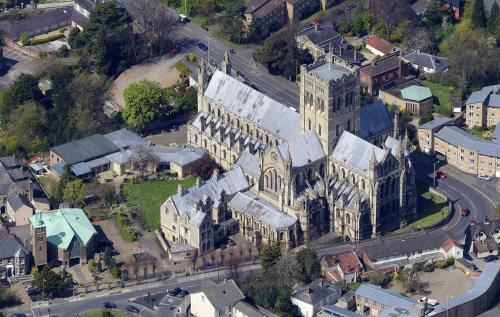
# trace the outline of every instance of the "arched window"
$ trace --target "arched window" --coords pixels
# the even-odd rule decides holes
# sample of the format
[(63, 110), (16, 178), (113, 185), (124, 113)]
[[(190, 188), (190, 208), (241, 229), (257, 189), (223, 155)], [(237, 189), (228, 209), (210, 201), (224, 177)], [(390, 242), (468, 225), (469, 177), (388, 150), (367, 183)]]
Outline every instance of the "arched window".
[(308, 128), (310, 131), (312, 126), (311, 119), (308, 119)]
[(265, 175), (264, 180), (264, 184), (267, 189), (269, 186), (269, 182), (268, 175)]
[(355, 94), (354, 96), (354, 91), (352, 91), (350, 95), (350, 104), (352, 105), (354, 102)]
[(321, 125), (318, 124), (318, 132), (319, 136), (321, 136), (322, 130), (321, 129)]
[(211, 112), (212, 110), (211, 104), (209, 102), (208, 107), (208, 112)]
[(217, 152), (217, 146), (215, 145), (213, 145), (213, 153), (216, 154)]
[(277, 191), (280, 191), (281, 189), (281, 178), (279, 175), (277, 178), (277, 184), (276, 188), (277, 186)]
[(351, 174), (351, 183), (354, 184), (355, 184), (355, 175), (353, 174)]
[(250, 133), (248, 132), (250, 131), (249, 124), (246, 124), (246, 133)]
[(337, 207), (336, 212), (336, 217), (339, 218), (340, 218), (340, 211)]
[(337, 104), (336, 102), (337, 106), (337, 110), (340, 110), (341, 106), (341, 98), (340, 95), (337, 99)]
[(198, 138), (196, 133), (194, 136), (194, 140), (196, 144), (198, 142)]
[(332, 174), (335, 174), (336, 173), (336, 169), (335, 164), (332, 164), (331, 168), (332, 172)]
[(204, 148), (208, 148), (207, 144), (207, 140), (205, 138), (204, 142), (203, 140)]
[(295, 177), (295, 185), (298, 186), (300, 185), (300, 174), (297, 174)]
[(324, 177), (325, 173), (325, 167), (323, 163), (320, 165), (320, 167), (319, 172), (322, 177)]
[(220, 118), (221, 116), (221, 112), (219, 108), (217, 108), (217, 117)]
[(313, 171), (309, 170), (307, 172), (307, 178), (310, 182), (312, 179), (312, 172)]
[(265, 140), (266, 144), (269, 144), (269, 135), (266, 134), (265, 138), (266, 142)]
[(238, 119), (237, 118), (236, 123), (237, 128), (240, 128), (240, 120)]
[(348, 107), (349, 103), (349, 94), (346, 94), (345, 97), (345, 107)]
[(278, 188), (277, 181), (277, 174), (276, 170), (273, 170), (273, 180), (274, 188), (273, 186), (274, 191), (277, 191), (277, 186)]
[(336, 127), (336, 136), (339, 136), (340, 131), (340, 127), (338, 124)]
[(342, 179), (345, 179), (346, 177), (346, 173), (345, 169), (342, 169)]
[(347, 213), (346, 216), (346, 223), (350, 225), (351, 221), (351, 217), (350, 214)]
[(223, 151), (223, 158), (226, 159), (226, 153), (227, 155), (225, 148)]
[(361, 184), (362, 190), (365, 190), (365, 180), (363, 179), (361, 179)]

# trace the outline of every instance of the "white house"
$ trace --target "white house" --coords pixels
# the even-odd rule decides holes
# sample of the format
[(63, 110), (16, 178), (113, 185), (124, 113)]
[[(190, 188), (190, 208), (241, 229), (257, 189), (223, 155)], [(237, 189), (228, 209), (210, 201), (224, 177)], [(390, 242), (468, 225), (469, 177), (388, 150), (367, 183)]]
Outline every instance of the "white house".
[(231, 316), (234, 306), (239, 302), (245, 298), (245, 297), (233, 280), (226, 280), (218, 284), (211, 280), (207, 280), (202, 283), (200, 292), (194, 293), (190, 295), (191, 309), (191, 315), (198, 317), (208, 317)]
[(313, 317), (320, 311), (322, 306), (332, 304), (341, 296), (342, 292), (341, 287), (323, 280), (325, 279), (321, 279), (305, 286), (297, 289), (291, 294), (291, 302), (299, 308), (302, 316), (307, 317)]

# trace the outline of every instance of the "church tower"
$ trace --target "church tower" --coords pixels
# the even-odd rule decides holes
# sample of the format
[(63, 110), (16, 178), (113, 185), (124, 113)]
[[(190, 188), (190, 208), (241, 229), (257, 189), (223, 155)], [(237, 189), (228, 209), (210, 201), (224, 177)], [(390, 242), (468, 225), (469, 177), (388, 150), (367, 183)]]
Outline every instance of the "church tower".
[(35, 214), (35, 218), (34, 222), (31, 222), (30, 229), (30, 234), (33, 258), (34, 258), (34, 263), (36, 266), (45, 265), (47, 264), (47, 248), (46, 231), (46, 227), (42, 219), (42, 212), (36, 209)]
[(360, 101), (359, 72), (357, 67), (348, 64), (340, 60), (334, 60), (334, 56), (329, 54), (322, 60), (315, 61), (314, 65), (301, 65), (300, 97), (300, 125), (302, 134), (312, 129), (316, 131), (322, 143), (324, 149), (327, 154), (331, 153), (342, 132), (345, 130), (355, 134), (359, 131), (360, 119)]

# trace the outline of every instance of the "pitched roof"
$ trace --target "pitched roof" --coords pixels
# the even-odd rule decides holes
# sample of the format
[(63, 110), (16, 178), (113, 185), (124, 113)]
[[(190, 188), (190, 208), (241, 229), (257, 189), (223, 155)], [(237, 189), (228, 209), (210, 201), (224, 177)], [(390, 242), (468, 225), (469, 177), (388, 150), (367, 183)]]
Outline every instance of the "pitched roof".
[[(45, 226), (46, 228), (47, 241), (58, 248), (65, 250), (67, 250), (71, 243), (76, 237), (82, 245), (86, 245), (97, 232), (86, 216), (83, 210), (75, 208), (63, 208), (46, 212), (36, 211), (34, 215), (29, 218), (31, 224), (35, 227)], [(41, 223), (37, 220), (38, 214), (36, 213), (41, 213)]]
[(419, 126), (418, 128), (421, 129), (433, 129), (439, 127), (448, 123), (452, 121), (454, 119), (452, 118), (437, 118), (433, 120)]
[(477, 240), (473, 242), (475, 248), (477, 252), (481, 252), (482, 253), (495, 251), (499, 249), (498, 245), (494, 239), (490, 237), (482, 241)]
[(245, 13), (251, 14), (252, 13), (253, 13), (265, 4), (271, 0), (251, 0), (246, 7), (246, 9)]
[[(323, 300), (332, 295), (337, 295), (337, 298), (341, 296), (342, 291), (340, 286), (331, 283), (326, 281), (315, 281), (302, 288), (293, 292), (290, 297), (306, 303), (314, 305), (322, 302)], [(323, 283), (323, 285), (320, 284)]]
[(264, 317), (269, 316), (263, 313), (253, 306), (243, 301), (240, 301), (234, 305), (234, 309), (240, 312), (246, 317)]
[(213, 101), (227, 110), (244, 119), (252, 122), (257, 126), (284, 140), (291, 140), (299, 136), (299, 114), (293, 110), (257, 91), (234, 78), (230, 77), (217, 69), (212, 76), (208, 85), (205, 91), (205, 97)]
[(21, 207), (26, 206), (30, 208), (34, 208), (33, 207), (31, 203), (27, 197), (16, 192), (13, 192), (7, 196), (7, 202), (15, 212), (21, 208)]
[(251, 190), (243, 192), (239, 192), (229, 201), (228, 205), (238, 210), (240, 210), (260, 220), (264, 223), (276, 229), (286, 228), (293, 225), (297, 222), (297, 219), (277, 209), (275, 206), (260, 198)]
[(257, 154), (251, 154), (248, 150), (244, 150), (240, 155), (236, 163), (235, 164), (243, 169), (243, 171), (257, 177), (260, 175), (260, 160)]
[(374, 153), (378, 164), (385, 159), (387, 153), (386, 151), (370, 143), (347, 131), (344, 131), (331, 155), (334, 159), (342, 162), (362, 173), (366, 174), (369, 169), (369, 163), (373, 153)]
[(403, 56), (415, 65), (423, 67), (437, 71), (444, 71), (449, 67), (448, 60), (445, 58), (425, 53), (416, 51), (413, 51)]
[(392, 123), (391, 116), (385, 105), (382, 101), (378, 100), (370, 104), (362, 107), (360, 111), (360, 129), (359, 136), (364, 139), (366, 139), (370, 137), (391, 129), (392, 127)]
[(325, 157), (325, 153), (320, 140), (318, 136), (314, 130), (310, 130), (305, 133), (294, 139), (282, 143), (278, 145), (278, 149), (283, 157), (287, 155), (287, 151), (289, 150), (292, 161), (292, 167), (301, 167), (321, 159)]
[(466, 105), (476, 103), (483, 103), (487, 102), (488, 97), (492, 94), (500, 94), (500, 84), (497, 85), (487, 86), (478, 91), (474, 91), (469, 97), (465, 103)]
[(185, 166), (190, 164), (202, 158), (206, 154), (206, 150), (199, 148), (192, 147), (188, 146), (180, 148), (181, 147), (171, 147), (157, 145), (149, 147), (158, 157), (162, 163), (174, 163), (180, 166)]
[(417, 302), (409, 298), (392, 292), (375, 285), (367, 283), (363, 283), (355, 292), (355, 295), (374, 301), (375, 303), (379, 303), (387, 307), (398, 307), (409, 308), (416, 304)]
[(422, 86), (413, 85), (408, 87), (401, 90), (401, 94), (404, 99), (411, 100), (419, 102), (433, 97), (430, 89), (428, 87)]
[(472, 135), (465, 131), (455, 126), (443, 126), (439, 131), (435, 133), (435, 137), (440, 139), (457, 147), (463, 147), (468, 149), (477, 151), (479, 154), (496, 157), (500, 157), (500, 144), (492, 141), (488, 141)]
[(208, 279), (203, 281), (200, 288), (210, 302), (217, 311), (225, 308), (234, 305), (245, 298), (245, 297), (234, 281), (231, 279), (218, 283)]
[(324, 23), (317, 27), (317, 28), (313, 26), (309, 26), (298, 33), (297, 37), (301, 36), (305, 37), (312, 43), (318, 46), (326, 48), (331, 45), (332, 47), (339, 46), (342, 41), (342, 37), (337, 33), (333, 25), (328, 23)]
[(75, 0), (75, 3), (79, 5), (86, 10), (90, 12), (94, 7), (95, 6), (95, 2), (91, 0)]
[(392, 52), (395, 47), (395, 46), (386, 40), (381, 38), (374, 34), (373, 34), (368, 37), (366, 44), (367, 45), (368, 45), (383, 53), (384, 54), (388, 54)]
[(121, 149), (135, 148), (136, 147), (147, 145), (148, 141), (142, 138), (129, 130), (124, 128), (119, 130), (108, 133), (103, 136), (114, 144)]
[(21, 251), (22, 252), (28, 255), (28, 251), (24, 248), (22, 243), (16, 236), (12, 234), (7, 234), (9, 235), (4, 236), (2, 240), (0, 242), (0, 259), (12, 258), (13, 257)]
[(361, 70), (371, 76), (375, 76), (382, 73), (392, 70), (399, 67), (399, 64), (400, 60), (398, 56), (389, 56), (375, 61), (371, 64), (365, 66), (361, 68)]
[(482, 232), (487, 236), (491, 236), (494, 235), (497, 230), (500, 230), (500, 219), (496, 219), (494, 220), (490, 220), (486, 222), (478, 222), (471, 224), (470, 229), (471, 227), (471, 233), (472, 237), (477, 237), (481, 231)]
[(355, 252), (353, 251), (349, 251), (347, 252), (341, 253), (334, 255), (328, 256), (323, 259), (328, 266), (332, 266), (338, 263), (344, 273), (355, 272), (361, 272), (361, 264)]
[(116, 152), (120, 150), (116, 145), (107, 138), (99, 134), (98, 134), (60, 145), (51, 149), (51, 150), (57, 154), (68, 164), (75, 164), (75, 163), (88, 161), (97, 158)]

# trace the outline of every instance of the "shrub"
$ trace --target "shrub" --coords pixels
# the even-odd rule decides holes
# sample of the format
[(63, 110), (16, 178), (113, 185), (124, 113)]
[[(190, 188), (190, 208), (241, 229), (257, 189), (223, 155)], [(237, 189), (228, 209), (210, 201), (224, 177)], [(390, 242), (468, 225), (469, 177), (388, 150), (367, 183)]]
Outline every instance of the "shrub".
[(59, 28), (59, 33), (63, 34), (67, 29), (68, 28), (61, 28), (60, 30)]
[(193, 52), (192, 52), (186, 56), (186, 60), (190, 62), (196, 62), (197, 57), (195, 53)]
[(109, 270), (112, 276), (116, 279), (120, 278), (119, 277), (119, 271), (116, 265), (115, 265), (113, 266), (109, 269)]
[(95, 271), (95, 261), (92, 259), (90, 259), (87, 263), (87, 265), (90, 271), (93, 272)]
[(426, 272), (433, 272), (434, 270), (434, 263), (430, 262), (432, 263), (426, 263), (423, 267), (423, 271)]
[(62, 38), (64, 37), (64, 34), (55, 34), (44, 38), (38, 39), (34, 39), (30, 40), (28, 45), (36, 45), (48, 43)]
[(124, 239), (130, 242), (133, 242), (137, 240), (137, 236), (133, 229), (129, 227), (126, 223), (123, 215), (119, 213), (116, 213), (114, 218), (116, 226), (117, 226), (120, 232), (120, 233)]
[(190, 72), (190, 71), (183, 63), (179, 62), (178, 61), (175, 65), (175, 68), (184, 76), (189, 76)]
[(20, 35), (19, 40), (23, 46), (25, 46), (29, 45), (30, 41), (29, 36), (27, 32), (24, 32)]
[(447, 258), (446, 261), (447, 266), (451, 266), (454, 265), (454, 257), (451, 256)]

